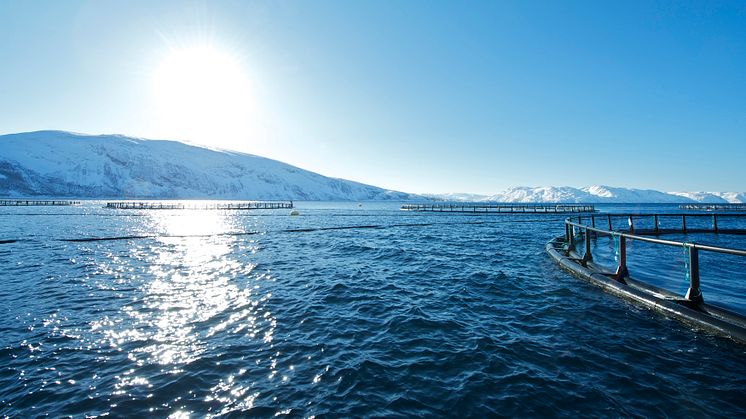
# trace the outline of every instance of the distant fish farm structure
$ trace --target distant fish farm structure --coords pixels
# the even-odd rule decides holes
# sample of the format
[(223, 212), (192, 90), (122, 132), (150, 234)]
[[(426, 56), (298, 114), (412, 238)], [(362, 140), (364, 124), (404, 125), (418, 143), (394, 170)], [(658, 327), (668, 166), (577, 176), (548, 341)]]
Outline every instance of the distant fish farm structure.
[(594, 205), (556, 204), (521, 204), (499, 203), (450, 203), (446, 204), (406, 204), (401, 206), (401, 210), (406, 211), (429, 212), (470, 213), (558, 213), (591, 213), (596, 212)]
[(0, 200), (0, 206), (66, 206), (79, 205), (81, 201), (54, 200)]
[(746, 204), (740, 203), (714, 204), (697, 203), (699, 204), (684, 204), (679, 206), (680, 209), (700, 211), (746, 211)]
[(114, 202), (107, 202), (104, 208), (127, 210), (249, 210), (272, 209), (293, 209), (293, 201), (281, 202), (255, 201), (220, 203), (209, 202), (203, 203), (169, 202), (128, 201), (118, 201)]

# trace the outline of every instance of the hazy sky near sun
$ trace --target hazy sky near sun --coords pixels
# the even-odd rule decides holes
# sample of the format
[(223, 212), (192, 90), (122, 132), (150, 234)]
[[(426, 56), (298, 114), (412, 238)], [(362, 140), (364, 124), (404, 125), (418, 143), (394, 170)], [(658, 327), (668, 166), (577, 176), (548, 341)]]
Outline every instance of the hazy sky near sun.
[(118, 133), (149, 138), (178, 139), (266, 156), (321, 173), (409, 192), (458, 192), (495, 193), (509, 186), (601, 184), (667, 190), (746, 190), (746, 2), (560, 1), (248, 1), (0, 1), (0, 133), (53, 129), (90, 133)]

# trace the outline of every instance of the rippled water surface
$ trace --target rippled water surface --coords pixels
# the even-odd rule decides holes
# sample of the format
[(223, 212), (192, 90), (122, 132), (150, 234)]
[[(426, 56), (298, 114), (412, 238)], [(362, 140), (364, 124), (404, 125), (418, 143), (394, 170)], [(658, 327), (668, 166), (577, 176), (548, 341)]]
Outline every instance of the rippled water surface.
[[(513, 415), (651, 416), (743, 416), (746, 412), (746, 348), (731, 341), (695, 331), (680, 323), (625, 302), (559, 270), (544, 251), (545, 242), (564, 232), (560, 215), (467, 215), (398, 212), (398, 204), (299, 203), (300, 216), (290, 217), (287, 210), (243, 212), (197, 211), (119, 211), (103, 209), (98, 201), (76, 207), (0, 209), (0, 415), (210, 416), (215, 415), (363, 416), (414, 415), (456, 416)], [(639, 250), (636, 263), (630, 252), (630, 268), (681, 292), (684, 259), (674, 252), (665, 266), (646, 263), (655, 259)], [(743, 269), (735, 269), (725, 278), (702, 279), (704, 296), (717, 296), (733, 309), (743, 307)], [(712, 238), (743, 249), (741, 238)], [(597, 258), (614, 256), (601, 245)]]

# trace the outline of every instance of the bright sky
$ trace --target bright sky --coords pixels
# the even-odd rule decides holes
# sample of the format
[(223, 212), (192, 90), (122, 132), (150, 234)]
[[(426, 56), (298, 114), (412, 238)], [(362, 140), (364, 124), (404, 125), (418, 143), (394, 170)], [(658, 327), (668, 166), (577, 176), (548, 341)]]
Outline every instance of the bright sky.
[(0, 6), (0, 133), (53, 129), (90, 133), (116, 133), (160, 139), (177, 139), (266, 156), (327, 175), (409, 192), (451, 192), (496, 193), (509, 186), (585, 185), (598, 184), (667, 190), (746, 191), (746, 2), (520, 1), (242, 1), (159, 2), (147, 1), (1, 1)]

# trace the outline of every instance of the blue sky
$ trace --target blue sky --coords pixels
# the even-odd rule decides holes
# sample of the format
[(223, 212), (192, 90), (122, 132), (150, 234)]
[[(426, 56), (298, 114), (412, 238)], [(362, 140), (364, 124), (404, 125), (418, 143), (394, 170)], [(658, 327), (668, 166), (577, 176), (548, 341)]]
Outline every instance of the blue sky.
[[(207, 2), (1, 1), (0, 6), (0, 131), (4, 133), (48, 129), (93, 133), (116, 133), (153, 138), (180, 139), (262, 155), (325, 174), (411, 192), (454, 192), (495, 193), (509, 186), (600, 184), (666, 190), (746, 191), (746, 2), (626, 2), (523, 1), (519, 2), (361, 1), (216, 1)], [(153, 81), (178, 77), (172, 69), (159, 79), (153, 76), (174, 50), (188, 49), (193, 45), (206, 45), (231, 57), (247, 86), (237, 98), (209, 97), (214, 103), (187, 105), (180, 93), (158, 93)], [(196, 122), (192, 112), (202, 105), (222, 116)], [(164, 102), (171, 113), (163, 116)]]

